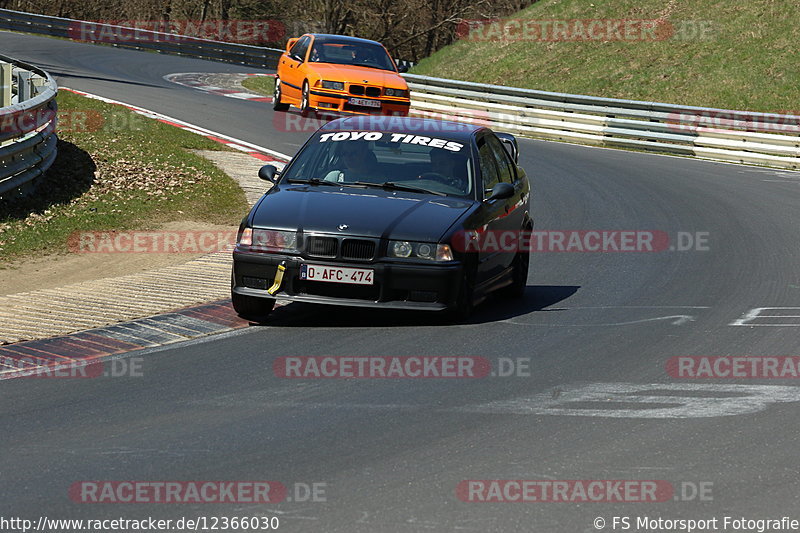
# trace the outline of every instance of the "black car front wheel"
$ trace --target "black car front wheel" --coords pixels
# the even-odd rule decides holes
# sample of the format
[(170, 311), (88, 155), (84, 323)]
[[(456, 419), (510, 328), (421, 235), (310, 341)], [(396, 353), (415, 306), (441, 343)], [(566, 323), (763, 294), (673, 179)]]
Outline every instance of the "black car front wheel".
[(452, 306), (444, 312), (448, 322), (457, 323), (462, 323), (469, 319), (474, 309), (474, 274), (470, 271), (465, 271), (462, 277), (459, 287), (456, 299)]
[(254, 322), (264, 322), (275, 306), (276, 299), (255, 297), (232, 293), (232, 304), (234, 309), (239, 317)]

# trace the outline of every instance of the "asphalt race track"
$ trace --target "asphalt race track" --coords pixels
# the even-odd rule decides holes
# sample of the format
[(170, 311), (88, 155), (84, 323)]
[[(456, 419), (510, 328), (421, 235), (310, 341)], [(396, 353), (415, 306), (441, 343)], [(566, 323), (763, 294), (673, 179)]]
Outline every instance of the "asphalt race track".
[[(596, 530), (593, 521), (600, 516), (612, 530), (612, 516), (682, 518), (740, 517), (778, 518), (800, 509), (800, 480), (797, 469), (800, 390), (792, 380), (673, 380), (664, 366), (674, 356), (800, 356), (800, 245), (800, 178), (789, 172), (521, 139), (521, 160), (532, 179), (536, 230), (659, 230), (676, 240), (678, 232), (707, 234), (707, 249), (645, 253), (534, 253), (527, 292), (521, 301), (490, 300), (468, 324), (454, 327), (432, 322), (429, 315), (293, 305), (275, 311), (271, 324), (145, 353), (142, 377), (74, 380), (18, 379), (0, 383), (3, 410), (0, 416), (0, 514), (34, 518), (179, 518), (183, 516), (279, 516), (281, 531), (350, 532), (508, 531), (577, 533)], [(161, 77), (174, 72), (253, 72), (239, 66), (0, 32), (2, 53), (38, 64), (57, 78), (59, 84), (137, 105), (291, 155), (309, 134), (278, 131), (270, 105), (224, 98), (166, 82)], [(82, 480), (276, 480), (293, 489), (295, 483), (324, 483), (324, 501), (291, 501), (275, 504), (78, 504), (68, 498), (69, 485)], [(531, 371), (479, 379), (280, 379), (272, 371), (277, 356), (482, 356), (497, 364), (503, 358), (526, 358)], [(676, 493), (665, 502), (497, 503), (459, 501), (455, 489), (462, 480), (666, 480)], [(737, 321), (755, 308), (797, 307), (760, 314), (782, 313), (788, 318)], [(692, 493), (699, 486), (711, 488), (702, 499)]]

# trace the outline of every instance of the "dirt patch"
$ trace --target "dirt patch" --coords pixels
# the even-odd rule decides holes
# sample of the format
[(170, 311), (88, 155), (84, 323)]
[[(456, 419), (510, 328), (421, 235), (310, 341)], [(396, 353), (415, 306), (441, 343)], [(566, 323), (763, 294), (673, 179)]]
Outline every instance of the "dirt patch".
[[(53, 288), (79, 282), (121, 276), (184, 263), (206, 254), (200, 253), (70, 253), (41, 256), (34, 258), (27, 258), (0, 266), (0, 296), (41, 289)], [(177, 221), (162, 225), (155, 231), (174, 232), (196, 231), (209, 232), (227, 232), (236, 231), (235, 227), (188, 221)]]

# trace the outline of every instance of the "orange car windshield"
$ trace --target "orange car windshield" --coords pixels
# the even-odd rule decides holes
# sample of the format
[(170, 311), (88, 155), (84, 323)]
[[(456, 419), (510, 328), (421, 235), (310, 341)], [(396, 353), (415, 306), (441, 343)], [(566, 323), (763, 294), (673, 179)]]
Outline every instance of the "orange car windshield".
[(317, 41), (313, 44), (308, 61), (313, 62), (360, 66), (384, 70), (395, 71), (395, 67), (385, 49), (377, 44), (331, 41)]

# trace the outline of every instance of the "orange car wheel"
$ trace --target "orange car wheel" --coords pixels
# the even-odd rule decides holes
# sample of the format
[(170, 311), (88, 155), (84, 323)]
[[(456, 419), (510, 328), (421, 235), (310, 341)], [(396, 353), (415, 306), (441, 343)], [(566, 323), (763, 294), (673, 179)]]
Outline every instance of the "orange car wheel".
[(289, 104), (283, 103), (281, 101), (281, 83), (280, 79), (276, 75), (275, 83), (273, 99), (273, 109), (276, 111), (285, 111), (289, 109)]
[(310, 105), (310, 99), (308, 82), (306, 79), (303, 83), (302, 90), (300, 106), (300, 112), (302, 117), (308, 117), (312, 115), (315, 111)]

